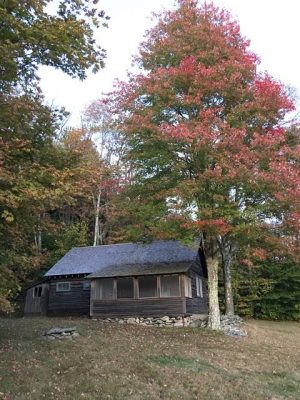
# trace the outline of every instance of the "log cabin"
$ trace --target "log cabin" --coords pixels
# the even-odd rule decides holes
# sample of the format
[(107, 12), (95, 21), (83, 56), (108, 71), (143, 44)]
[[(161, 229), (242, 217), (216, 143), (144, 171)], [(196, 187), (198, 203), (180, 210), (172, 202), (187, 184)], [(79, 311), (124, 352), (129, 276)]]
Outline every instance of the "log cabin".
[(88, 315), (96, 318), (142, 316), (170, 316), (187, 315), (197, 313), (207, 313), (207, 270), (204, 256), (201, 252), (184, 245), (178, 241), (155, 241), (151, 243), (132, 243), (105, 245), (92, 247), (77, 247), (72, 249), (46, 273), (43, 282), (31, 287), (27, 290), (24, 315), (68, 316)]

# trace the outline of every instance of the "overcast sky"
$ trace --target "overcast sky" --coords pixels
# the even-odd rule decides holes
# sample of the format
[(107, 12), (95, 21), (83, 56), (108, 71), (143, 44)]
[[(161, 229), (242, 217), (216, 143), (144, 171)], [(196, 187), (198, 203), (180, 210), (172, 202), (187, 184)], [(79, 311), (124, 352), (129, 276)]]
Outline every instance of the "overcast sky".
[[(85, 81), (81, 82), (51, 68), (42, 67), (40, 71), (41, 84), (47, 102), (59, 106), (64, 106), (71, 114), (68, 124), (77, 126), (80, 122), (80, 114), (84, 108), (94, 100), (101, 97), (101, 94), (110, 91), (115, 78), (126, 79), (126, 70), (130, 69), (132, 55), (136, 54), (139, 43), (142, 41), (144, 32), (152, 25), (150, 18), (152, 11), (158, 11), (164, 8), (168, 9), (174, 6), (174, 0), (99, 0), (100, 6), (111, 18), (108, 29), (100, 29), (97, 33), (98, 43), (107, 50), (106, 68), (95, 75), (91, 74)], [(242, 34), (251, 40), (251, 49), (261, 58), (261, 69), (266, 70), (277, 79), (295, 88), (300, 95), (300, 25), (299, 21), (300, 11), (300, 0), (214, 0), (215, 5), (227, 8), (238, 21), (241, 27)]]

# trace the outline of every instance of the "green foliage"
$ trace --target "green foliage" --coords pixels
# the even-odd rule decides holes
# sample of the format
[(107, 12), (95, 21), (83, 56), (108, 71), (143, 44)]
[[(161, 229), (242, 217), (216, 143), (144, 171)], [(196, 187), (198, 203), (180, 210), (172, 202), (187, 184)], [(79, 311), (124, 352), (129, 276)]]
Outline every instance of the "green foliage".
[(88, 0), (59, 0), (56, 10), (52, 9), (51, 13), (47, 10), (52, 0), (0, 0), (0, 18), (1, 22), (0, 41), (0, 91), (10, 91), (13, 86), (21, 87), (27, 92), (32, 90), (32, 84), (37, 78), (36, 73), (39, 65), (46, 65), (58, 68), (72, 76), (77, 76), (83, 80), (86, 76), (86, 70), (91, 67), (96, 71), (104, 66), (103, 62), (105, 55), (105, 51), (95, 44), (93, 33), (93, 27), (99, 27), (101, 20), (106, 19), (103, 11), (97, 12), (97, 8)]
[(278, 257), (272, 257), (261, 263), (254, 268), (243, 268), (239, 267), (234, 270), (234, 284), (236, 307), (237, 313), (249, 317), (277, 320), (300, 320), (300, 268), (295, 262), (288, 258)]
[(55, 242), (56, 248), (54, 255), (57, 259), (61, 258), (64, 255), (73, 247), (87, 246), (89, 242), (88, 239), (88, 227), (86, 223), (82, 222), (77, 222), (67, 227), (64, 231)]
[(59, 144), (57, 133), (66, 115), (64, 111), (51, 108), (43, 104), (43, 98), (38, 83), (37, 71), (40, 65), (52, 66), (59, 69), (73, 77), (85, 78), (87, 69), (91, 68), (95, 71), (104, 66), (105, 52), (95, 42), (93, 28), (105, 23), (107, 18), (103, 11), (97, 11), (96, 0), (91, 3), (89, 0), (61, 0), (53, 3), (49, 0), (0, 0), (0, 161), (1, 165), (0, 176), (0, 311), (9, 311), (11, 298), (19, 291), (27, 276), (32, 275), (49, 259), (48, 248), (42, 243), (47, 231), (48, 237), (57, 235), (61, 232), (56, 220), (52, 218), (56, 210), (74, 204), (73, 169), (77, 164), (73, 152)]
[(262, 318), (284, 320), (282, 319), (293, 320), (300, 320), (300, 267), (290, 260), (286, 259), (280, 260), (272, 260), (273, 262), (269, 265), (263, 265), (262, 267), (261, 274), (272, 283), (272, 290), (269, 291), (263, 294), (256, 304), (256, 315)]

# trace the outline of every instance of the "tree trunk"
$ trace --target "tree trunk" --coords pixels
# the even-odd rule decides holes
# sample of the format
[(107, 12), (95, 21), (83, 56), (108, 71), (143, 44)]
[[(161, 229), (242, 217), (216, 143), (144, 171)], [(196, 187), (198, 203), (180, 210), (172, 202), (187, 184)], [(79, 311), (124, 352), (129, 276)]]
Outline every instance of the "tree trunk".
[(39, 227), (38, 234), (38, 241), (37, 239), (38, 245), (38, 249), (40, 253), (42, 250), (42, 233), (40, 228)]
[(38, 220), (36, 232), (35, 231), (34, 237), (35, 245), (39, 253), (41, 253), (42, 249), (42, 237), (41, 220), (41, 216), (39, 213), (38, 218)]
[(107, 224), (103, 224), (101, 225), (100, 223), (99, 232), (99, 244), (103, 245), (105, 242), (105, 238), (107, 237), (108, 231), (108, 224), (106, 223)]
[(218, 257), (207, 257), (206, 260), (207, 264), (208, 276), (208, 285), (209, 307), (208, 328), (215, 330), (220, 330), (220, 313), (218, 295)]
[(99, 245), (99, 222), (100, 210), (101, 194), (101, 190), (100, 187), (97, 196), (97, 198), (95, 202), (95, 220), (94, 235), (94, 239), (93, 246), (95, 246)]
[(37, 233), (34, 234), (34, 240), (36, 248), (38, 251), (39, 252), (43, 251), (42, 250), (42, 233), (40, 229), (39, 227)]
[(231, 316), (229, 315), (234, 315), (234, 306), (233, 295), (232, 282), (231, 271), (233, 259), (232, 248), (231, 244), (226, 244), (222, 241), (219, 242), (222, 258), (222, 263), (223, 275), (225, 295), (225, 314)]
[(232, 258), (230, 257), (224, 259), (222, 264), (223, 270), (224, 281), (225, 297), (225, 314), (230, 316), (235, 314), (234, 313), (234, 303), (233, 298), (232, 279), (231, 274)]

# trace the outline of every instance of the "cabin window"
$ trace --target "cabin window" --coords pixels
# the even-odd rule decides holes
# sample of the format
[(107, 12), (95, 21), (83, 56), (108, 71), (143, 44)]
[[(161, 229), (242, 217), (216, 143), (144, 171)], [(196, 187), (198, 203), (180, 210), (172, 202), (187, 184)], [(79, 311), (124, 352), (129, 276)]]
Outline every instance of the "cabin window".
[(90, 285), (91, 287), (90, 282), (90, 281), (83, 281), (83, 290), (90, 290)]
[(139, 288), (139, 297), (142, 298), (157, 297), (157, 278), (154, 276), (144, 276), (138, 278)]
[(57, 282), (56, 285), (56, 292), (67, 292), (71, 290), (71, 287), (70, 282)]
[(117, 281), (117, 298), (124, 299), (129, 298), (133, 298), (134, 296), (133, 279), (131, 278), (118, 278)]
[(203, 290), (202, 279), (198, 276), (196, 276), (196, 286), (197, 296), (203, 298)]
[(39, 287), (35, 287), (33, 293), (33, 297), (41, 297), (42, 295), (42, 286), (37, 286)]
[(94, 299), (103, 300), (113, 300), (114, 298), (114, 283), (113, 279), (109, 278), (105, 278), (107, 279), (100, 279), (95, 281), (95, 288)]
[(185, 297), (193, 298), (192, 297), (192, 291), (191, 278), (190, 278), (186, 276), (185, 277)]
[(179, 276), (177, 275), (167, 275), (165, 276), (161, 276), (160, 280), (161, 284), (161, 294), (160, 292), (161, 297), (176, 297), (180, 296)]

